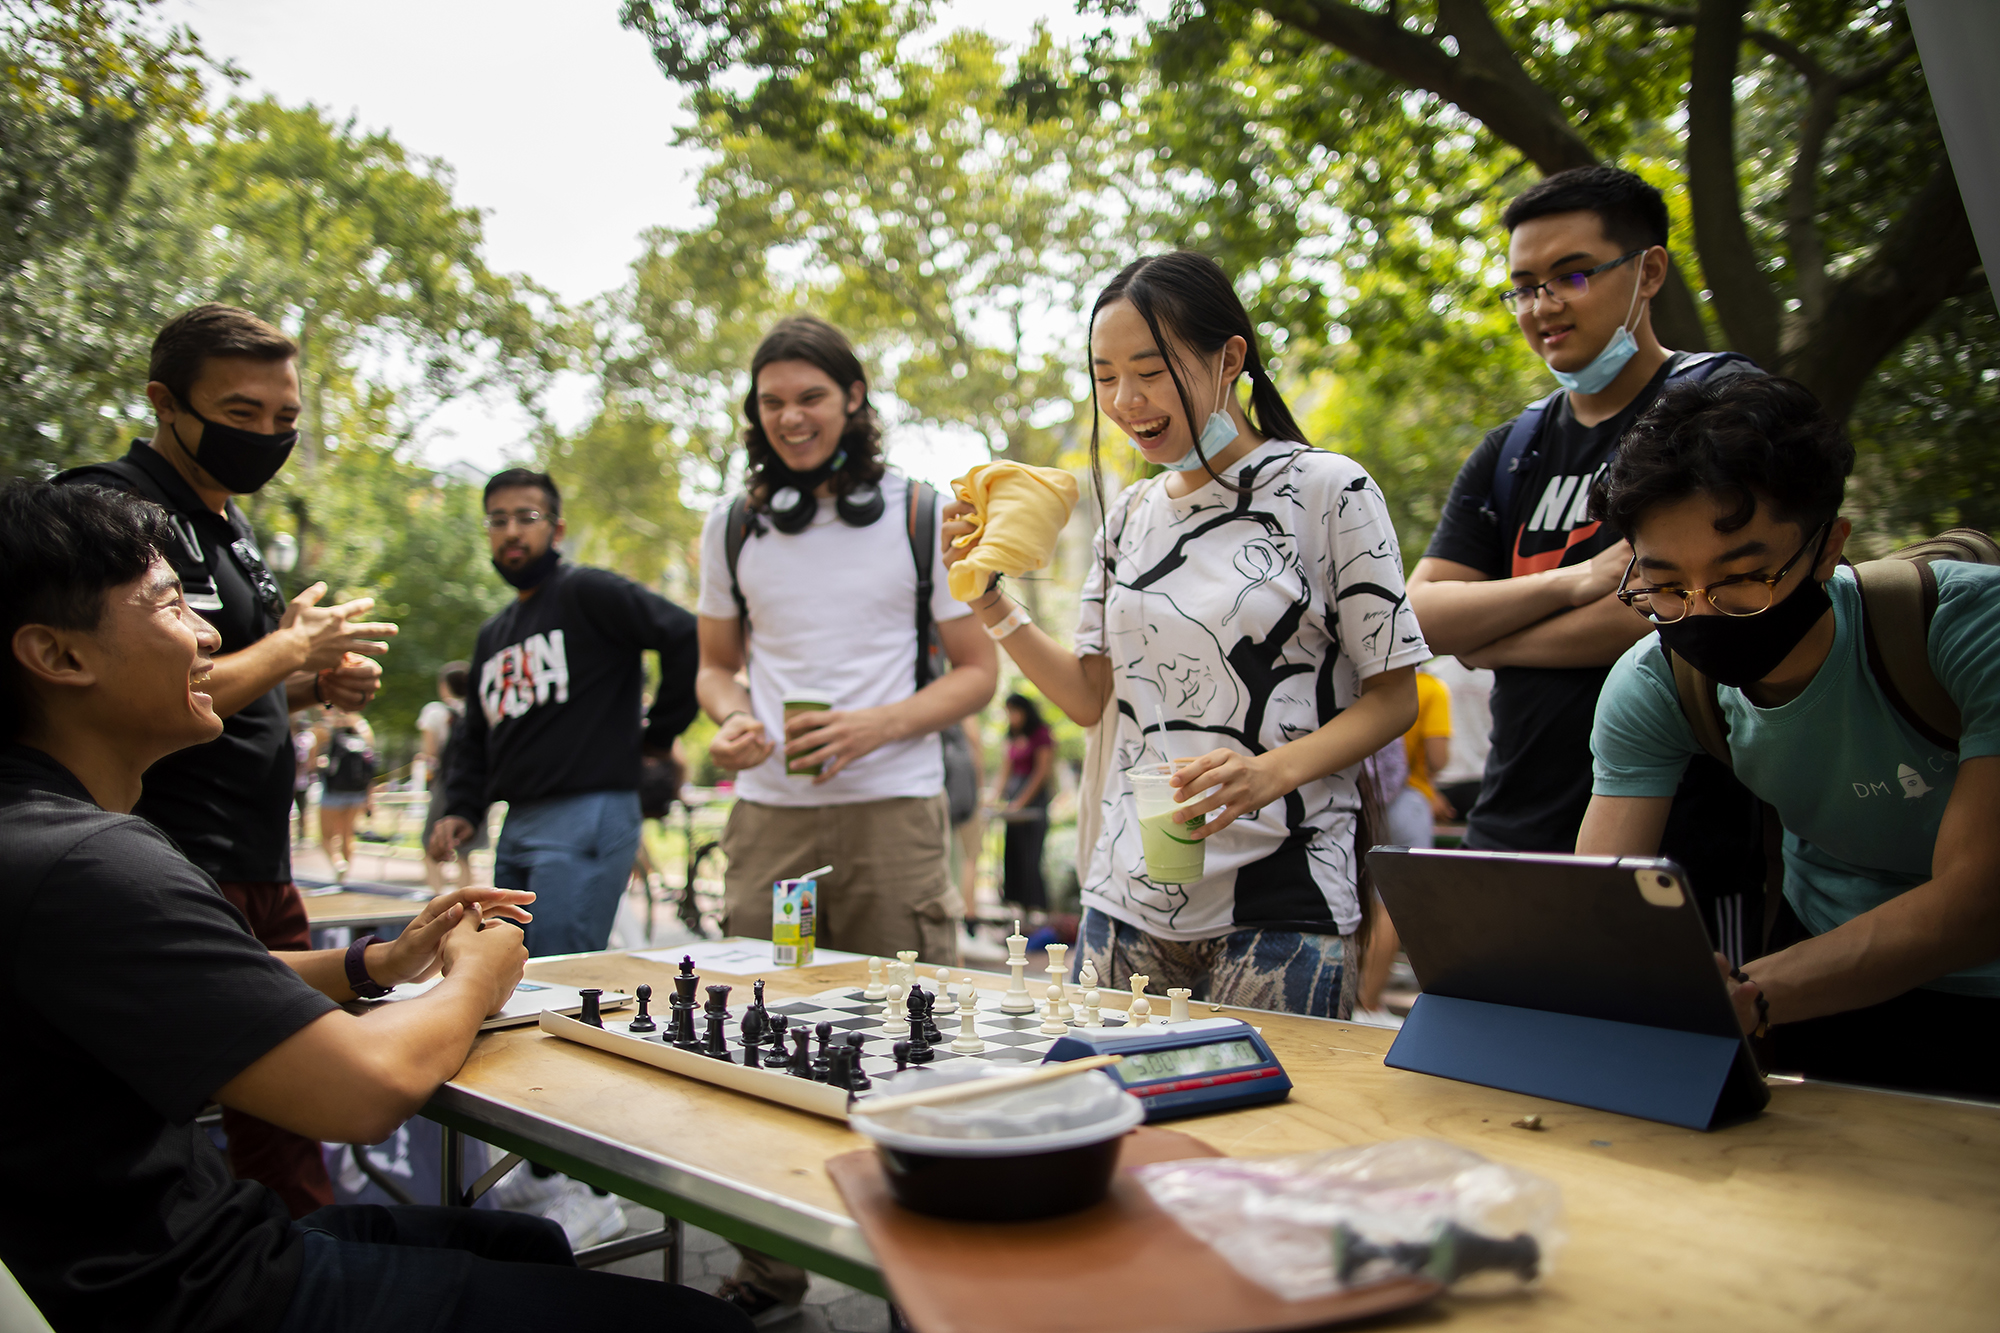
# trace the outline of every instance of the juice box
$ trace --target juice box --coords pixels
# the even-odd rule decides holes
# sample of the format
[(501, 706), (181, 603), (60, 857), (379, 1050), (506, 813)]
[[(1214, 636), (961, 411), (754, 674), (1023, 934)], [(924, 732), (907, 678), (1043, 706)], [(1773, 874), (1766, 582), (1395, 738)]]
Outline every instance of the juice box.
[(772, 921), (773, 964), (777, 966), (803, 967), (811, 965), (815, 941), (816, 879), (794, 879), (774, 881)]

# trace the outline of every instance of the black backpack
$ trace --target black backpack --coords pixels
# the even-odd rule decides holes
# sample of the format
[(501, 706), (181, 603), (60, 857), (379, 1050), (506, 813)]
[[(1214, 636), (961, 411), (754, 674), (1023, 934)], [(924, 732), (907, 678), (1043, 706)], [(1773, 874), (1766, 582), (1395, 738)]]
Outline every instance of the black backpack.
[(377, 770), (377, 762), (371, 747), (355, 732), (343, 728), (333, 731), (329, 737), (324, 782), (326, 790), (347, 793), (364, 793), (368, 791)]

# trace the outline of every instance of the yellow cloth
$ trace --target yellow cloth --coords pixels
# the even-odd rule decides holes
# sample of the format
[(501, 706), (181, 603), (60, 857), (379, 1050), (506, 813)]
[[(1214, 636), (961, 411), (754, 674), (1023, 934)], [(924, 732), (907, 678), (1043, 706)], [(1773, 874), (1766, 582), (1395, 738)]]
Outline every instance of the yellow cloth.
[(948, 587), (955, 599), (969, 602), (980, 596), (990, 572), (1016, 576), (1048, 567), (1059, 535), (1080, 497), (1076, 480), (1063, 471), (1000, 460), (975, 467), (952, 485), (957, 498), (973, 507), (974, 532), (956, 540), (955, 546), (978, 545), (949, 570)]
[(1418, 696), (1418, 713), (1416, 721), (1404, 737), (1410, 777), (1408, 782), (1430, 798), (1436, 798), (1436, 792), (1432, 782), (1425, 747), (1426, 738), (1451, 735), (1448, 688), (1437, 678), (1421, 670), (1415, 673)]

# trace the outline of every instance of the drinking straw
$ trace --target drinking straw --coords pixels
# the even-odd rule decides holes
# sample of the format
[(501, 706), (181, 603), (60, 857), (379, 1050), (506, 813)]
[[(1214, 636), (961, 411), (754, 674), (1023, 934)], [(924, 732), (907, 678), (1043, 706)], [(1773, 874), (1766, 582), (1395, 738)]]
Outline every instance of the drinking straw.
[(1158, 733), (1157, 747), (1162, 756), (1170, 777), (1174, 769), (1174, 761), (1167, 747), (1167, 732), (1165, 715), (1160, 702), (1157, 698), (1152, 705)]

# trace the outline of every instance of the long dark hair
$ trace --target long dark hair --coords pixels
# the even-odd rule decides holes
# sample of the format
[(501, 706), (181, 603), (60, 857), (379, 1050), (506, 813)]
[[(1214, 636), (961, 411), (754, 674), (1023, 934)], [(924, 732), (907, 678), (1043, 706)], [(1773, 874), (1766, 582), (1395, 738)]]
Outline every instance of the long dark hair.
[[(1005, 698), (1003, 706), (1008, 710), (1020, 710), (1026, 717), (1026, 726), (1019, 734), (1029, 738), (1047, 729), (1038, 707), (1031, 699), (1020, 693), (1011, 693)], [(1014, 735), (1010, 720), (1009, 733)]]
[(861, 485), (878, 483), (886, 470), (880, 456), (880, 430), (867, 395), (867, 377), (849, 339), (830, 323), (809, 314), (784, 318), (764, 337), (754, 353), (744, 408), (747, 425), (744, 439), (748, 469), (746, 488), (752, 509), (764, 509), (770, 493), (764, 472), (778, 457), (762, 426), (758, 405), (757, 377), (763, 368), (778, 361), (802, 361), (817, 367), (836, 383), (843, 396), (856, 381), (863, 385), (862, 401), (845, 426), (838, 446), (846, 455), (846, 461), (830, 480), (834, 495), (845, 495)]
[[(1208, 475), (1230, 490), (1241, 490), (1215, 472), (1199, 441), (1201, 427), (1173, 351), (1174, 342), (1204, 356), (1218, 355), (1231, 337), (1242, 337), (1247, 345), (1243, 372), (1252, 381), (1248, 417), (1251, 427), (1265, 438), (1309, 443), (1263, 364), (1254, 327), (1246, 310), (1224, 271), (1212, 258), (1199, 252), (1183, 250), (1138, 260), (1123, 268), (1098, 295), (1091, 312), (1090, 333), (1103, 309), (1121, 300), (1129, 302), (1145, 321), (1163, 357), (1181, 403), (1194, 448)], [(1090, 377), (1093, 410), (1089, 456), (1093, 487), (1100, 515), (1108, 517), (1100, 451), (1101, 414), (1098, 410), (1096, 376)], [(1112, 571), (1106, 561), (1107, 596)]]

